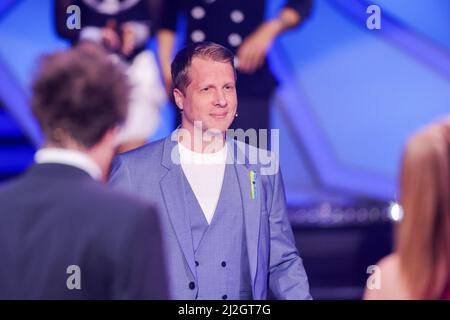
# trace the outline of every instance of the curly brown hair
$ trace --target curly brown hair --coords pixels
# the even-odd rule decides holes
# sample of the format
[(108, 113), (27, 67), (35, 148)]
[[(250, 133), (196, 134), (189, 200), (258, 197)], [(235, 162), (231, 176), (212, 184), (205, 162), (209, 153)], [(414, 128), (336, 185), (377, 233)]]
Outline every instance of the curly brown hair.
[(48, 141), (64, 147), (67, 136), (88, 149), (98, 143), (107, 131), (124, 121), (127, 113), (129, 94), (129, 85), (125, 74), (121, 67), (114, 62), (102, 48), (92, 43), (83, 43), (71, 49), (44, 56), (40, 59), (38, 67), (33, 83), (31, 104), (33, 113), (36, 117)]

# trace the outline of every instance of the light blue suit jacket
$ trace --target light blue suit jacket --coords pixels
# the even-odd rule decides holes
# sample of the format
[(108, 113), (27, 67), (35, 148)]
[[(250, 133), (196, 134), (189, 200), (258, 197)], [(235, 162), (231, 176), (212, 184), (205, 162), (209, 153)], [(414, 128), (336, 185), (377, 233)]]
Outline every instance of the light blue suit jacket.
[[(228, 151), (233, 150), (232, 155), (238, 178), (243, 204), (247, 246), (252, 284), (253, 298), (258, 300), (267, 299), (268, 285), (276, 299), (311, 299), (307, 276), (295, 245), (293, 233), (288, 219), (283, 181), (280, 170), (270, 175), (261, 175), (262, 164), (249, 162), (248, 152), (258, 152), (258, 149), (239, 142), (228, 141)], [(171, 159), (179, 158), (177, 142), (168, 137), (161, 140), (116, 157), (113, 163), (110, 180), (110, 184), (138, 195), (156, 206), (160, 212), (166, 246), (168, 273), (171, 284), (170, 290), (173, 298), (183, 300), (186, 296), (183, 291), (189, 281), (195, 280), (196, 271), (190, 226), (182, 198), (182, 167)], [(251, 171), (257, 173), (255, 193), (252, 197), (250, 175)]]

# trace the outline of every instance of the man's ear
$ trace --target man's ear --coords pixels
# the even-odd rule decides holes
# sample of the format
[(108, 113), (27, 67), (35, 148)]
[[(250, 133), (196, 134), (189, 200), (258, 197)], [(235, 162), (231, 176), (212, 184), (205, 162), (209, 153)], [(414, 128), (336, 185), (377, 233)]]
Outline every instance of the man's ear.
[(184, 108), (184, 95), (179, 89), (175, 88), (173, 91), (174, 99), (177, 106), (182, 112)]

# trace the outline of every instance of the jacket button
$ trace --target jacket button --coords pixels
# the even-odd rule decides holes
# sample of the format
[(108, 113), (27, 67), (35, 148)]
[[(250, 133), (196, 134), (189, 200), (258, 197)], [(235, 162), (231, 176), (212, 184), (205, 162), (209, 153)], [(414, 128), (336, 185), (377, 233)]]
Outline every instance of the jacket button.
[(195, 266), (198, 267), (199, 266), (199, 262), (197, 261), (195, 261)]
[(222, 298), (223, 300), (227, 300), (228, 296), (227, 295), (223, 295)]
[(226, 265), (227, 265), (225, 261), (224, 260), (221, 264), (222, 267), (226, 267)]
[(196, 289), (194, 288), (196, 287), (194, 282), (190, 282), (189, 284), (189, 288), (192, 290)]

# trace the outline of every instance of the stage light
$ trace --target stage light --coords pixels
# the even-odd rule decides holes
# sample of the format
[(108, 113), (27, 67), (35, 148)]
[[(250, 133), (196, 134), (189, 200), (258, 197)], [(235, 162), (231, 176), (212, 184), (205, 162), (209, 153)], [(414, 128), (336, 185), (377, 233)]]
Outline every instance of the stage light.
[(403, 210), (399, 203), (392, 202), (389, 208), (389, 215), (392, 220), (396, 222), (398, 222), (402, 220), (403, 216)]

